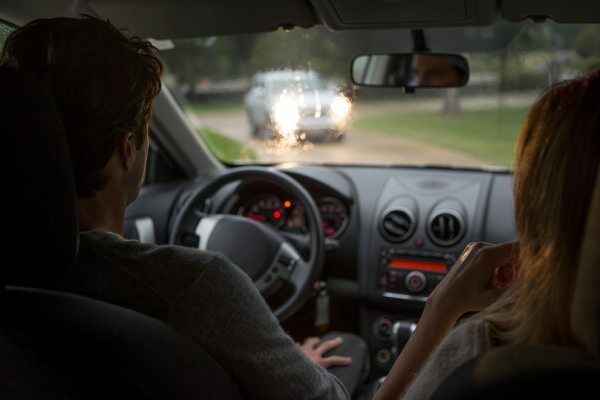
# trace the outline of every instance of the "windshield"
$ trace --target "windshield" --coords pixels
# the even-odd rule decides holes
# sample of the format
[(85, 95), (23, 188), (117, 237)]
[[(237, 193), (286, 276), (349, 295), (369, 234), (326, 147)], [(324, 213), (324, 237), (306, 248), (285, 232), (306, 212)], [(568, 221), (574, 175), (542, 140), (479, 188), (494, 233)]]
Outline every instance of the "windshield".
[(166, 66), (164, 81), (187, 113), (201, 138), (220, 159), (228, 164), (297, 162), (324, 164), (431, 165), (484, 168), (511, 168), (516, 136), (529, 108), (543, 89), (552, 83), (571, 78), (600, 66), (600, 25), (541, 23), (526, 22), (518, 24), (502, 23), (483, 28), (430, 29), (425, 34), (432, 51), (463, 54), (469, 62), (470, 76), (468, 84), (462, 88), (418, 89), (411, 95), (398, 88), (376, 88), (358, 87), (350, 82), (350, 62), (360, 54), (410, 52), (413, 47), (409, 31), (378, 31), (332, 32), (323, 27), (257, 34), (175, 40), (171, 49), (160, 51)]
[(287, 90), (298, 91), (322, 91), (327, 89), (327, 84), (324, 80), (317, 78), (301, 78), (299, 77), (295, 78), (293, 77), (289, 79), (280, 79), (282, 78), (275, 79), (267, 83), (268, 91), (274, 94), (280, 94)]

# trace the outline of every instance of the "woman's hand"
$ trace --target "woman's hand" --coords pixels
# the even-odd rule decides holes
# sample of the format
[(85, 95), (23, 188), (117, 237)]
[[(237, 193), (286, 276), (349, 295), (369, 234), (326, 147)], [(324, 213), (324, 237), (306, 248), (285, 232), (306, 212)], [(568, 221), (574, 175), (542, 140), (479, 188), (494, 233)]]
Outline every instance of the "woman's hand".
[[(512, 273), (518, 250), (518, 241), (513, 241), (495, 245), (479, 242), (469, 244), (446, 276), (430, 295), (427, 305), (436, 309), (436, 314), (458, 319), (464, 313), (483, 309), (497, 299), (512, 278)], [(499, 275), (503, 277), (502, 281), (498, 280)]]

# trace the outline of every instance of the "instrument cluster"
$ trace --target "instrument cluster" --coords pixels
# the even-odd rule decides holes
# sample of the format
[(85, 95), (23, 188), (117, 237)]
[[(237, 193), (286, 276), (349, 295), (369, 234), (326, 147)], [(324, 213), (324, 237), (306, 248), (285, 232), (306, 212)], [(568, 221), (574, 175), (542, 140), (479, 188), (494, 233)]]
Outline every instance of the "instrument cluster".
[[(262, 193), (254, 196), (242, 202), (237, 211), (238, 214), (262, 223), (266, 223), (277, 229), (302, 233), (307, 232), (305, 210), (302, 204), (296, 200), (288, 196), (269, 193)], [(325, 196), (315, 199), (321, 215), (321, 221), (324, 233), (326, 237), (335, 238), (342, 234), (348, 224), (348, 210), (345, 204), (336, 197)]]

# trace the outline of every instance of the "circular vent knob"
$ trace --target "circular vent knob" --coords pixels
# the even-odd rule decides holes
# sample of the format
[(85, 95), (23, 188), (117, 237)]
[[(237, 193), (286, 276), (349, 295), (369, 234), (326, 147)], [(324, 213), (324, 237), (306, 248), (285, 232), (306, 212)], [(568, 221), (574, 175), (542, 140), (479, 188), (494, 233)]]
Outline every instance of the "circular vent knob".
[(388, 240), (394, 242), (401, 242), (407, 240), (412, 234), (415, 227), (413, 214), (409, 210), (402, 208), (394, 208), (396, 209), (389, 210), (385, 213), (380, 223), (380, 230), (382, 235)]
[(436, 244), (440, 246), (446, 247), (454, 245), (463, 237), (465, 228), (463, 219), (459, 213), (451, 210), (441, 210), (433, 213), (427, 227), (427, 232), (431, 240)]

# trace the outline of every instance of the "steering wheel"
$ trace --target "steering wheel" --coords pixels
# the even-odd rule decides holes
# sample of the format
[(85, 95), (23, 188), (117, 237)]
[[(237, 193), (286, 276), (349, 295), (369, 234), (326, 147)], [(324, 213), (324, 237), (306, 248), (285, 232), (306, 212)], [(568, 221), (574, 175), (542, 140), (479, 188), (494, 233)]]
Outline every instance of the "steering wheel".
[[(169, 238), (171, 244), (196, 246), (200, 249), (214, 251), (225, 255), (251, 278), (263, 297), (267, 297), (278, 291), (285, 281), (293, 288), (285, 299), (273, 309), (273, 313), (282, 322), (300, 308), (313, 291), (314, 284), (320, 276), (323, 266), (325, 250), (324, 237), (319, 211), (312, 197), (297, 181), (285, 174), (271, 167), (246, 166), (229, 170), (207, 184), (196, 189), (184, 203), (174, 221)], [(257, 178), (273, 183), (286, 190), (304, 206), (307, 222), (308, 234), (304, 241), (309, 254), (304, 257), (298, 240), (294, 243), (270, 226), (242, 216), (222, 214), (208, 214), (200, 210), (200, 205), (220, 188), (229, 183)]]

